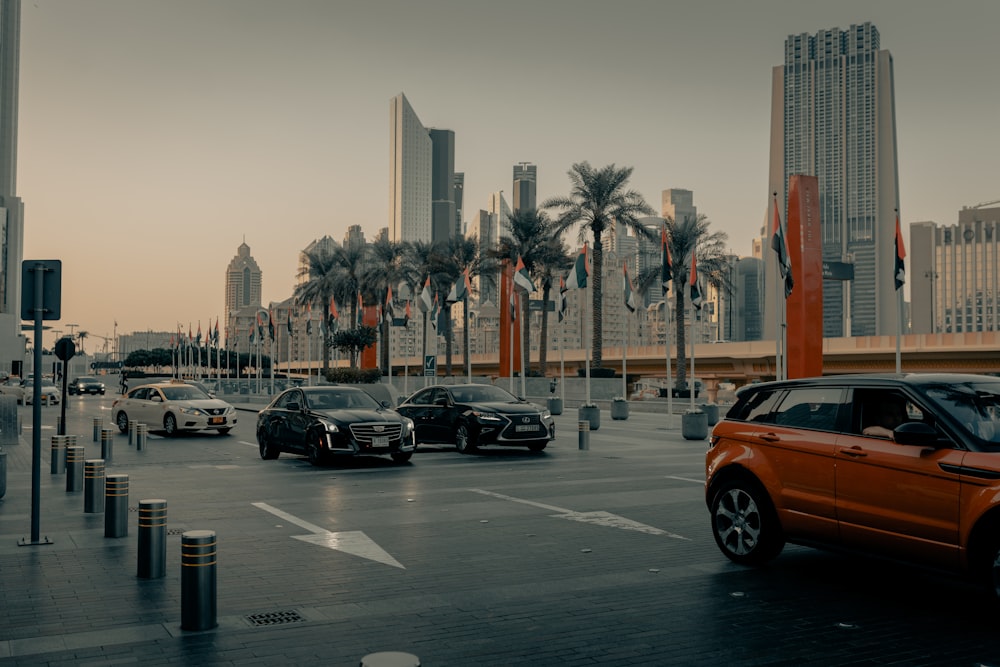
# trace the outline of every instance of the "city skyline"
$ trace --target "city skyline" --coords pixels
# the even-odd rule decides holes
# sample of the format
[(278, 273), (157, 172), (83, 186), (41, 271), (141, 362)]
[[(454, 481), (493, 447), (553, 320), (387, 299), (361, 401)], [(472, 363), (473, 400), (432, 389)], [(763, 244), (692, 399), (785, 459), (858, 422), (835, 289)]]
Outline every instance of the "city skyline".
[[(953, 225), (961, 207), (1000, 198), (992, 157), (1000, 143), (992, 121), (1000, 94), (990, 86), (1000, 57), (989, 47), (1000, 4), (961, 1), (947, 6), (891, 1), (808, 7), (789, 2), (677, 4), (623, 2), (613, 8), (590, 2), (511, 3), (504, 13), (456, 2), (378, 3), (339, 8), (327, 3), (65, 1), (39, 0), (22, 6), (18, 193), (25, 206), (24, 257), (64, 261), (63, 320), (99, 336), (129, 330), (172, 330), (180, 322), (224, 315), (219, 283), (235, 250), (244, 236), (264, 274), (263, 302), (280, 301), (292, 294), (300, 249), (326, 234), (338, 239), (354, 223), (371, 239), (386, 224), (389, 210), (387, 102), (401, 92), (407, 95), (425, 126), (455, 131), (455, 171), (464, 173), (463, 222), (469, 223), (498, 190), (511, 202), (511, 165), (529, 161), (538, 167), (538, 202), (568, 192), (567, 170), (577, 161), (635, 167), (631, 185), (655, 207), (663, 189), (694, 190), (699, 210), (729, 235), (732, 252), (747, 256), (766, 215), (771, 69), (782, 63), (786, 36), (872, 21), (894, 61), (902, 224), (928, 220)], [(178, 289), (153, 289), (137, 276), (169, 272)], [(727, 7), (726, 25), (715, 23), (721, 6)], [(447, 12), (448, 39), (437, 33)]]

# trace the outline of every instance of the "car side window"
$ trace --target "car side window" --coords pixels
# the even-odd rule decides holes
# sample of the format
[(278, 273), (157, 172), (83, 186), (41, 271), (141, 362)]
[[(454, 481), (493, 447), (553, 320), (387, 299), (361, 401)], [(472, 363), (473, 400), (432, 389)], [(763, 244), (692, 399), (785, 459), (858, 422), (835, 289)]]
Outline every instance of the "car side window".
[(838, 387), (805, 387), (791, 389), (782, 401), (773, 416), (774, 423), (778, 425), (827, 431), (836, 431), (837, 417), (843, 391)]
[(891, 439), (892, 431), (901, 424), (916, 421), (926, 421), (923, 409), (910, 400), (903, 392), (894, 389), (883, 388), (879, 389), (858, 389), (853, 392), (851, 429), (854, 433)]
[(287, 409), (287, 407), (290, 403), (297, 402), (301, 404), (301, 399), (298, 391), (292, 391), (281, 396), (275, 406), (282, 409)]
[(163, 397), (159, 391), (155, 389), (149, 389), (148, 392), (147, 400), (158, 402), (163, 402)]
[(759, 391), (749, 398), (743, 408), (742, 420), (752, 422), (766, 422), (771, 421), (769, 417), (780, 393), (775, 391)]
[(414, 404), (426, 405), (431, 403), (431, 397), (432, 389), (424, 389), (414, 395), (414, 396), (410, 402)]
[(146, 399), (148, 392), (148, 388), (138, 388), (132, 392), (129, 396), (130, 398), (142, 400)]
[(444, 399), (448, 400), (448, 394), (446, 390), (439, 388), (435, 388), (431, 396), (431, 403), (436, 404), (439, 400)]

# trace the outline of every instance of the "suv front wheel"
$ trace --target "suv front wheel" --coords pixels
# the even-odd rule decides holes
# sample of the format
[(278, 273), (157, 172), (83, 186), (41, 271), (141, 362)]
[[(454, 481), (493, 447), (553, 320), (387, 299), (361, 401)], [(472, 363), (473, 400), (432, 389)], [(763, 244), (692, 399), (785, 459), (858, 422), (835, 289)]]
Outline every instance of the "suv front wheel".
[(749, 480), (737, 478), (723, 483), (714, 496), (711, 505), (711, 512), (714, 538), (722, 553), (736, 563), (747, 565), (759, 565), (777, 556), (784, 546), (784, 538), (773, 507), (766, 493), (756, 484)]

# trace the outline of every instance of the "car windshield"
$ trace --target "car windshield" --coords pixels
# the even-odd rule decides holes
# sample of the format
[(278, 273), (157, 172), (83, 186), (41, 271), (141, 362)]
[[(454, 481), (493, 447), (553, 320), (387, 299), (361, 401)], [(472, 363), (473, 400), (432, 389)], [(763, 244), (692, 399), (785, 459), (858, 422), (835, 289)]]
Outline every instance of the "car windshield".
[(199, 400), (208, 399), (212, 398), (196, 387), (191, 385), (181, 385), (177, 386), (161, 387), (161, 390), (166, 400), (170, 401), (189, 400)]
[(96, 378), (90, 377), (81, 377), (77, 379), (77, 383), (92, 383), (97, 382)]
[(1000, 379), (945, 385), (935, 385), (926, 389), (927, 395), (942, 407), (944, 411), (953, 416), (970, 435), (987, 443), (1000, 444)]
[(502, 388), (491, 385), (479, 385), (475, 386), (458, 387), (451, 390), (454, 400), (458, 403), (483, 402), (517, 402), (517, 398)]
[(364, 391), (336, 389), (312, 390), (306, 393), (306, 399), (310, 408), (320, 410), (355, 409), (378, 409), (382, 407), (377, 401)]

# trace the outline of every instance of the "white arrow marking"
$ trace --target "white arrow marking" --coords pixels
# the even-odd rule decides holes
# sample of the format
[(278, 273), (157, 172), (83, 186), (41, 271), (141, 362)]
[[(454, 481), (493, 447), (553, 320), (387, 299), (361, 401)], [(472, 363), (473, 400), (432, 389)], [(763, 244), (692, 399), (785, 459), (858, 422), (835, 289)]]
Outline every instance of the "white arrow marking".
[(632, 530), (653, 535), (663, 535), (674, 539), (690, 540), (685, 537), (613, 514), (604, 511), (584, 512), (576, 512), (571, 510), (479, 489), (469, 489), (474, 492), (493, 497), (536, 507), (559, 513), (550, 515), (554, 518), (564, 519), (627, 530)]
[(314, 534), (299, 536), (291, 536), (295, 539), (340, 551), (395, 567), (406, 569), (397, 561), (361, 531), (332, 532), (317, 526), (267, 504), (257, 502), (252, 505), (309, 531)]

